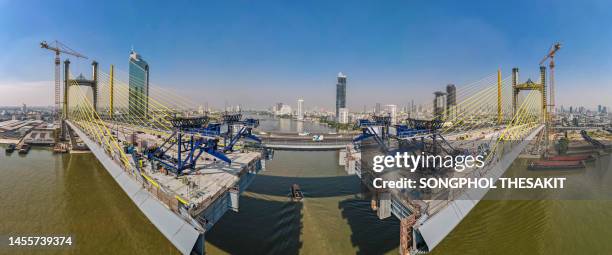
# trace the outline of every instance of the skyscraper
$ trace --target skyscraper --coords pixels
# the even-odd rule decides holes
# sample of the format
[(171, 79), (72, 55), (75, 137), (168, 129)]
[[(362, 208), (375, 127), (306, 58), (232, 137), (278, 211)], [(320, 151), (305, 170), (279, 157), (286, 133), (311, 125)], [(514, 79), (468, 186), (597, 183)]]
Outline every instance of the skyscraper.
[(298, 102), (297, 109), (297, 119), (299, 120), (303, 120), (304, 116), (303, 108), (303, 104), (304, 100), (301, 98), (299, 98), (297, 104)]
[(446, 107), (446, 113), (449, 117), (451, 116), (455, 116), (456, 109), (456, 88), (454, 84), (448, 84), (446, 87), (447, 100)]
[(341, 72), (340, 72), (337, 77), (336, 92), (336, 121), (340, 122), (339, 110), (346, 107), (346, 85), (347, 77)]
[(146, 117), (148, 113), (149, 78), (149, 66), (146, 61), (143, 60), (141, 56), (132, 49), (130, 53), (129, 62), (129, 114), (140, 117)]

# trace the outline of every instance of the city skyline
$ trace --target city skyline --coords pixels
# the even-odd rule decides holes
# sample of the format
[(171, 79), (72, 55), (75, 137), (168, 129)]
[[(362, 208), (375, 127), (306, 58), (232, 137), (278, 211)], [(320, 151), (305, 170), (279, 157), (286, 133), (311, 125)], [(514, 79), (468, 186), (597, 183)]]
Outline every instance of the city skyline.
[[(383, 6), (367, 2), (359, 6), (343, 3), (222, 3), (190, 3), (185, 6), (143, 6), (127, 3), (76, 3), (60, 8), (50, 3), (24, 3), (1, 1), (0, 6), (0, 43), (7, 46), (0, 60), (0, 105), (52, 105), (53, 67), (51, 54), (38, 48), (39, 41), (57, 39), (100, 63), (100, 69), (107, 70), (112, 63), (120, 70), (128, 71), (125, 54), (133, 44), (152, 63), (153, 85), (171, 89), (197, 103), (210, 105), (219, 108), (227, 101), (255, 108), (265, 108), (277, 101), (293, 102), (298, 95), (311, 105), (334, 109), (335, 74), (342, 71), (352, 78), (346, 94), (348, 109), (361, 109), (364, 104), (371, 105), (375, 103), (405, 105), (415, 99), (417, 104), (431, 102), (433, 91), (443, 90), (445, 85), (453, 82), (460, 91), (462, 85), (479, 79), (501, 68), (505, 78), (514, 66), (521, 68), (523, 78), (537, 79), (537, 64), (554, 41), (561, 41), (564, 46), (556, 60), (557, 105), (583, 105), (591, 108), (597, 105), (611, 105), (612, 77), (606, 72), (611, 69), (612, 46), (607, 43), (612, 37), (612, 33), (598, 28), (612, 20), (608, 11), (612, 5), (606, 1), (583, 3), (566, 1), (556, 5), (524, 1), (501, 7), (499, 3), (469, 3), (414, 4), (391, 2)], [(75, 76), (89, 69), (88, 61), (71, 59)], [(114, 14), (112, 19), (103, 19), (100, 13), (81, 13), (80, 9), (101, 9)], [(274, 95), (251, 95), (260, 91), (275, 91)], [(141, 30), (128, 25), (134, 23), (143, 24)], [(26, 17), (17, 14), (26, 11), (31, 14)], [(114, 5), (119, 7), (112, 10), (105, 9)], [(546, 13), (547, 19), (537, 18)], [(191, 91), (201, 92), (196, 97)]]

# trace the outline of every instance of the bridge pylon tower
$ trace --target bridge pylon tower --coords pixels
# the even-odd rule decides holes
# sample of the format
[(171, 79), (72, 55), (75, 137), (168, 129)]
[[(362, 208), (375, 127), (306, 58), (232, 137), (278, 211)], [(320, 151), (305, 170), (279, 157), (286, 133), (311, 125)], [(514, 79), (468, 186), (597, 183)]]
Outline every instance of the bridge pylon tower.
[(61, 137), (64, 138), (66, 134), (65, 121), (67, 119), (70, 117), (69, 108), (69, 92), (71, 86), (86, 86), (92, 88), (93, 96), (93, 109), (97, 112), (98, 94), (98, 64), (95, 60), (91, 63), (92, 67), (92, 79), (90, 80), (85, 78), (81, 75), (71, 80), (70, 73), (70, 62), (67, 58), (64, 62), (64, 90), (63, 111), (61, 125)]
[(545, 139), (544, 150), (543, 149), (544, 154), (541, 156), (546, 156), (547, 148), (549, 143), (548, 130), (549, 122), (548, 118), (546, 81), (546, 66), (540, 66), (540, 79), (539, 83), (535, 83), (529, 79), (523, 83), (519, 83), (518, 79), (519, 73), (519, 68), (512, 68), (512, 85), (513, 95), (512, 100), (513, 116), (517, 115), (517, 106), (518, 96), (520, 91), (527, 90), (536, 90), (540, 92), (541, 96), (541, 115), (540, 119), (541, 123), (545, 125), (544, 132)]
[(498, 125), (501, 125), (503, 121), (502, 108), (502, 82), (501, 71), (502, 70), (498, 69), (497, 74), (497, 121)]

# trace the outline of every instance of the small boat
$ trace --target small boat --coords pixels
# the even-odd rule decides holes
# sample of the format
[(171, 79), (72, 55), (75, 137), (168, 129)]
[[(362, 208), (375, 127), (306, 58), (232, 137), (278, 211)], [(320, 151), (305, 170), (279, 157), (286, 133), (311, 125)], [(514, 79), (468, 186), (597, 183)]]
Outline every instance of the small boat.
[(297, 184), (293, 184), (291, 188), (291, 192), (292, 200), (295, 202), (301, 201), (304, 197), (299, 185)]
[(19, 154), (27, 154), (29, 152), (30, 148), (30, 146), (26, 144), (23, 144), (20, 149), (19, 152)]
[(59, 143), (55, 145), (53, 151), (55, 153), (64, 153), (68, 152), (67, 146), (64, 144)]
[(16, 148), (16, 144), (9, 144), (7, 148), (6, 147), (5, 152), (10, 153), (14, 152), (14, 151)]
[(551, 156), (547, 158), (547, 160), (554, 161), (582, 161), (580, 160), (591, 161), (595, 159), (591, 156), (593, 155), (585, 154), (578, 154), (576, 155), (571, 155), (555, 156)]
[(584, 161), (559, 161), (541, 160), (539, 161), (531, 162), (528, 166), (529, 171), (530, 170), (565, 170), (585, 168), (585, 166)]

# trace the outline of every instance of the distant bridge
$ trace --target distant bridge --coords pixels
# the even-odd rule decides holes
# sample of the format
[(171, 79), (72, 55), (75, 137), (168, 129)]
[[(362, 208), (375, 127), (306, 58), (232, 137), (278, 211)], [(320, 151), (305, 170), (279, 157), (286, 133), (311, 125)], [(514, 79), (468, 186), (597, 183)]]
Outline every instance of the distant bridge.
[(558, 126), (554, 127), (554, 129), (559, 130), (592, 130), (596, 129), (600, 130), (607, 129), (605, 128), (609, 125), (597, 125), (595, 126)]
[(323, 135), (323, 140), (315, 142), (311, 135), (307, 136), (285, 135), (280, 136), (274, 135), (261, 136), (263, 147), (279, 150), (310, 151), (324, 151), (345, 149), (346, 145), (351, 143), (354, 136), (355, 135), (350, 134), (346, 135)]

